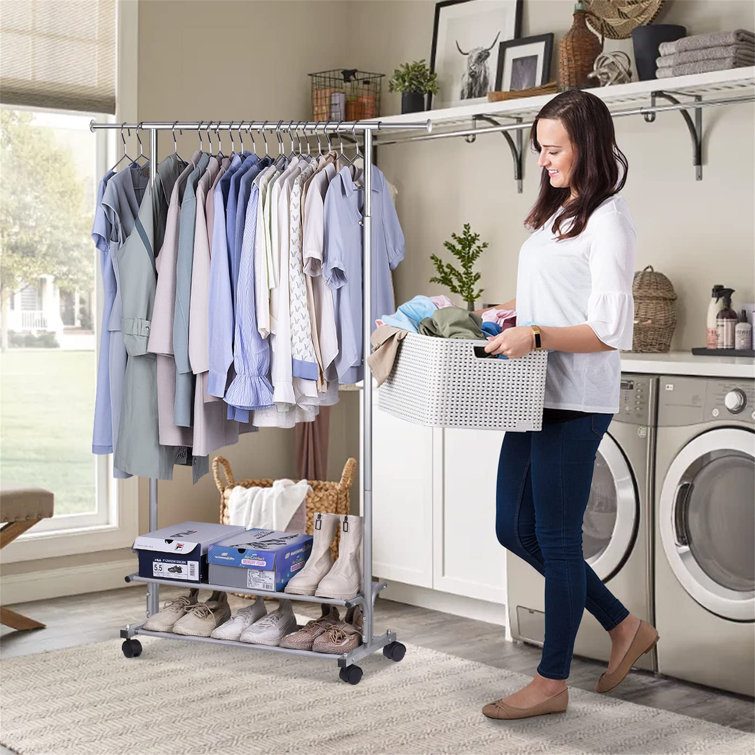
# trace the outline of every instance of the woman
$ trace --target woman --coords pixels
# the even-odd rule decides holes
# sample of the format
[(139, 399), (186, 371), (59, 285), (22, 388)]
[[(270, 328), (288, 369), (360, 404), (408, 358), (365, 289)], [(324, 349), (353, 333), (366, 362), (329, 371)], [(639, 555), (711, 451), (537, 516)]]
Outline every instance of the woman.
[(496, 531), (500, 543), (545, 575), (545, 636), (541, 661), (533, 682), (514, 694), (485, 706), (483, 713), (490, 718), (511, 719), (565, 711), (568, 703), (567, 683), (575, 638), (585, 606), (611, 635), (612, 649), (607, 671), (597, 681), (596, 690), (603, 693), (618, 685), (639, 657), (655, 645), (659, 636), (653, 627), (629, 613), (585, 562), (582, 553), (582, 520), (589, 498), (595, 458), (602, 437), (619, 407), (620, 349), (631, 349), (633, 320), (632, 284), (637, 236), (626, 204), (619, 196), (629, 168), (625, 157), (616, 145), (612, 117), (601, 99), (585, 91), (573, 90), (557, 95), (541, 109), (529, 134), (542, 172), (540, 194), (525, 223), (533, 232), (520, 251), (516, 299), (500, 306), (517, 310), (519, 324), (490, 339), (485, 351), (518, 359), (537, 347), (549, 350), (542, 431), (531, 433), (507, 433), (501, 449), (498, 473)]

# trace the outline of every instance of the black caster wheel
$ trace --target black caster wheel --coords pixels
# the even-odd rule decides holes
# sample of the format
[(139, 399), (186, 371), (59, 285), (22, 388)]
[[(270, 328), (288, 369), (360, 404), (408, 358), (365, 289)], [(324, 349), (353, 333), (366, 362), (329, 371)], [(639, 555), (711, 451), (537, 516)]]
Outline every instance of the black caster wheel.
[(339, 676), (341, 680), (352, 685), (358, 684), (362, 678), (363, 672), (361, 668), (355, 665), (351, 665), (340, 669)]
[(126, 658), (132, 658), (140, 656), (142, 652), (142, 645), (137, 639), (126, 639), (122, 644), (122, 652)]
[(406, 647), (402, 643), (394, 641), (385, 646), (382, 652), (385, 657), (395, 662), (399, 662), (404, 658), (406, 651)]

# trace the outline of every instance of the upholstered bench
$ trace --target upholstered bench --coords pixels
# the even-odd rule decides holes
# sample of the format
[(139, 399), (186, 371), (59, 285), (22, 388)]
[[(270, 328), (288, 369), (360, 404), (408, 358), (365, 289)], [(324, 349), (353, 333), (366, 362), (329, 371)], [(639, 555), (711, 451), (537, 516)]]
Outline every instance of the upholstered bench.
[[(0, 550), (44, 518), (52, 517), (54, 508), (54, 494), (44, 489), (3, 484), (0, 488), (0, 523), (4, 523), (0, 529)], [(18, 630), (44, 628), (44, 624), (4, 607), (0, 607), (0, 623)]]

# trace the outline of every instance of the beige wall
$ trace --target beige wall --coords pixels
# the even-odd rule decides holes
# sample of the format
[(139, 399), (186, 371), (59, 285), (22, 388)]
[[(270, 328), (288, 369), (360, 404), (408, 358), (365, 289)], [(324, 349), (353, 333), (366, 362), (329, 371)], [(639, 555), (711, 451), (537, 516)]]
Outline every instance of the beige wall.
[[(637, 270), (649, 264), (670, 278), (677, 292), (679, 321), (671, 348), (685, 350), (705, 343), (705, 314), (712, 284), (724, 283), (737, 289), (738, 302), (755, 301), (755, 231), (753, 223), (755, 105), (749, 104), (704, 110), (704, 180), (696, 183), (691, 162), (692, 146), (687, 130), (678, 112), (659, 114), (655, 123), (647, 124), (639, 116), (616, 119), (618, 143), (629, 159), (630, 173), (624, 193), (638, 230)], [(398, 210), (407, 241), (407, 255), (397, 273), (397, 300), (440, 290), (427, 282), (433, 273), (428, 255), (443, 251), (442, 242), (467, 221), (491, 244), (481, 261), (483, 301), (498, 302), (514, 297), (518, 250), (528, 234), (521, 225), (537, 193), (539, 176), (532, 153), (526, 155), (523, 193), (517, 195), (509, 149), (501, 136), (489, 135), (470, 145), (459, 139), (386, 147), (380, 153), (380, 166), (399, 189)], [(434, 2), (357, 2), (353, 19), (355, 39), (362, 35), (361, 50), (354, 64), (389, 73), (398, 62), (430, 56)], [(691, 33), (755, 27), (752, 2), (668, 1), (658, 22), (685, 24)], [(522, 36), (555, 32), (556, 44), (571, 25), (571, 0), (532, 0), (524, 3)], [(384, 113), (396, 112), (400, 105), (397, 95), (386, 95)], [(608, 41), (605, 48), (631, 50), (631, 40)], [(553, 75), (557, 73), (557, 52), (554, 48)]]

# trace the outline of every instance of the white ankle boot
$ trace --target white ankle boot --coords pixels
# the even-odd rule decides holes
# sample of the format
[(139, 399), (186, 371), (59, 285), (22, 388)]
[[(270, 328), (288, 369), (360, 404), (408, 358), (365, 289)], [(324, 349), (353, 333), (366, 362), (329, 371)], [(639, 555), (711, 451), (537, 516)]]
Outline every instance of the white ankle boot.
[(360, 516), (348, 515), (341, 520), (341, 528), (338, 558), (331, 569), (321, 580), (314, 594), (319, 597), (347, 600), (357, 595), (361, 587), (362, 575), (360, 546), (362, 541), (363, 524)]
[(337, 514), (321, 513), (316, 513), (314, 519), (313, 540), (312, 549), (309, 557), (302, 570), (291, 578), (284, 589), (285, 593), (313, 596), (321, 579), (332, 569), (333, 561), (330, 547), (337, 532), (340, 522), (340, 518)]

